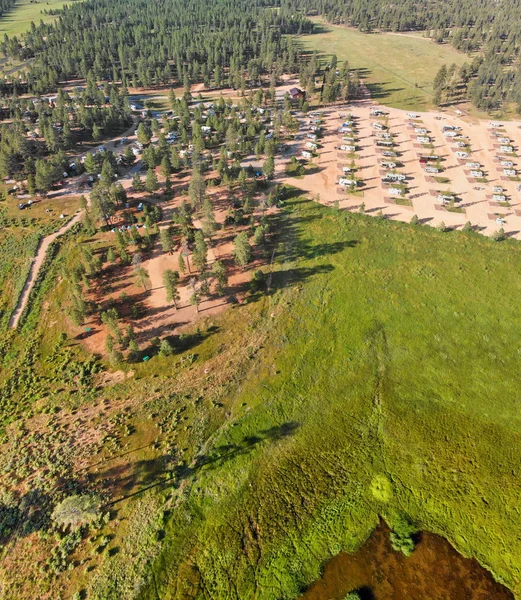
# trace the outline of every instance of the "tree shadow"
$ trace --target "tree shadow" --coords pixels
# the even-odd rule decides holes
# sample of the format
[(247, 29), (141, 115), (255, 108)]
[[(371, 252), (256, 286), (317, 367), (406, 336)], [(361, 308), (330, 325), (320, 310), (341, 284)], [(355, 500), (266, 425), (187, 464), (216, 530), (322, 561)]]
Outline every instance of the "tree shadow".
[[(99, 475), (100, 480), (113, 482), (115, 488), (126, 489), (128, 493), (110, 502), (105, 506), (109, 507), (154, 488), (170, 486), (178, 486), (184, 480), (188, 479), (202, 469), (213, 469), (218, 468), (235, 457), (248, 454), (257, 446), (263, 443), (279, 442), (294, 434), (301, 424), (292, 421), (260, 431), (256, 435), (244, 436), (241, 442), (217, 445), (209, 453), (198, 455), (191, 464), (177, 463), (174, 454), (161, 455), (152, 459), (136, 461), (131, 470), (114, 467)], [(137, 490), (131, 491), (135, 486), (139, 486)]]

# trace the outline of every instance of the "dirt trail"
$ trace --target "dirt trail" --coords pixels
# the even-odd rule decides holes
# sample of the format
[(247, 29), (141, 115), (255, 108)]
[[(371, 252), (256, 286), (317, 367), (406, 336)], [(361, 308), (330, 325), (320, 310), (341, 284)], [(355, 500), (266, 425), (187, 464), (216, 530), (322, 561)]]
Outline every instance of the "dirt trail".
[(75, 224), (82, 218), (83, 211), (79, 211), (73, 216), (71, 220), (58, 230), (43, 239), (38, 248), (36, 255), (33, 259), (29, 274), (18, 300), (17, 306), (13, 312), (9, 321), (9, 327), (16, 329), (20, 318), (24, 311), (28, 301), (31, 292), (37, 279), (38, 274), (43, 263), (50, 244), (56, 240), (60, 236), (67, 232)]

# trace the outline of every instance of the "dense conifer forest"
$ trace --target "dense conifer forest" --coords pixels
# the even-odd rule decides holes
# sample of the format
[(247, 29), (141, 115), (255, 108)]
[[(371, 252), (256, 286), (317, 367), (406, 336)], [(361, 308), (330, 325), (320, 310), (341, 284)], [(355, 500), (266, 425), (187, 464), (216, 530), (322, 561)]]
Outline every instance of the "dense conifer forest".
[[(35, 57), (41, 58), (31, 67), (29, 75), (29, 88), (36, 93), (54, 89), (60, 80), (87, 76), (91, 70), (98, 80), (113, 80), (135, 85), (169, 84), (174, 79), (182, 83), (198, 81), (213, 82), (217, 88), (226, 81), (222, 77), (225, 69), (229, 71), (230, 83), (240, 88), (240, 79), (246, 70), (253, 83), (262, 72), (294, 70), (298, 59), (297, 48), (285, 34), (306, 32), (312, 30), (312, 24), (299, 13), (291, 16), (284, 10), (276, 11), (264, 7), (264, 2), (233, 2), (223, 0), (213, 7), (200, 0), (192, 0), (188, 3), (177, 0), (164, 0), (153, 4), (139, 0), (111, 2), (97, 0), (73, 6), (64, 12), (56, 23), (33, 27), (22, 42), (14, 39), (4, 41), (2, 51), (25, 60)], [(65, 42), (68, 48), (67, 52), (63, 51)]]

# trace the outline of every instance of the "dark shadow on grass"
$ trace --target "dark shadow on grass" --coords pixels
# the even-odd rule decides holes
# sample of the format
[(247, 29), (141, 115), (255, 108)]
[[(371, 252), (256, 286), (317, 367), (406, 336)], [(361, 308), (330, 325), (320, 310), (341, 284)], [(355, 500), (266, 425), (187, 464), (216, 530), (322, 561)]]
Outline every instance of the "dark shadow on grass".
[[(258, 434), (244, 437), (240, 443), (233, 443), (216, 446), (210, 453), (198, 455), (190, 465), (180, 464), (175, 464), (175, 457), (171, 455), (158, 456), (152, 459), (139, 461), (133, 465), (132, 473), (121, 473), (120, 468), (112, 469), (100, 475), (100, 480), (108, 480), (114, 482), (119, 489), (123, 488), (129, 491), (136, 486), (141, 486), (137, 489), (109, 503), (105, 507), (111, 506), (154, 488), (170, 486), (177, 486), (184, 480), (188, 479), (202, 469), (217, 468), (236, 457), (250, 453), (255, 447), (262, 443), (278, 442), (294, 434), (301, 424), (292, 421), (257, 432)], [(120, 481), (115, 480), (119, 474), (123, 475)]]

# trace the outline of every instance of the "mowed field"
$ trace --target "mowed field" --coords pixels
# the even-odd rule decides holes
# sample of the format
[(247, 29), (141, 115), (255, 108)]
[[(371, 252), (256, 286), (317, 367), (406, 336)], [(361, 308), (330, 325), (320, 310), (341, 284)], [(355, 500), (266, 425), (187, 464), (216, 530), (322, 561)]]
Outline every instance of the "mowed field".
[(419, 35), (374, 34), (365, 34), (353, 29), (339, 26), (333, 26), (317, 20), (318, 33), (298, 38), (305, 50), (319, 52), (323, 60), (328, 60), (335, 53), (340, 61), (348, 60), (351, 66), (359, 70), (360, 75), (367, 83), (373, 99), (392, 107), (416, 110), (425, 110), (430, 107), (433, 89), (432, 82), (439, 68), (445, 63), (449, 66), (453, 63), (460, 65), (471, 59), (448, 44), (438, 45)]
[[(209, 588), (214, 598), (294, 598), (318, 576), (322, 561), (342, 550), (354, 551), (383, 516), (391, 523), (402, 510), (425, 528), (445, 536), (463, 554), (476, 557), (519, 595), (521, 591), (518, 484), (521, 467), (521, 422), (518, 409), (521, 323), (515, 311), (521, 299), (521, 285), (514, 275), (521, 265), (521, 247), (515, 242), (496, 243), (474, 233), (446, 233), (329, 209), (297, 198), (286, 206), (278, 266), (272, 285), (278, 289), (250, 326), (262, 330), (264, 321), (276, 323), (234, 401), (229, 421), (205, 448), (203, 464), (193, 472), (193, 482), (166, 525), (163, 554), (155, 566), (154, 584), (141, 598), (205, 597)], [(108, 579), (104, 597), (118, 597), (117, 582)]]
[(29, 0), (20, 0), (12, 11), (0, 18), (0, 35), (6, 34), (11, 37), (15, 35), (20, 35), (30, 28), (31, 21), (37, 25), (40, 21), (47, 22), (54, 20), (57, 16), (45, 15), (41, 11), (57, 10), (62, 8), (66, 5), (71, 5), (71, 0), (49, 0), (45, 2), (32, 2)]

